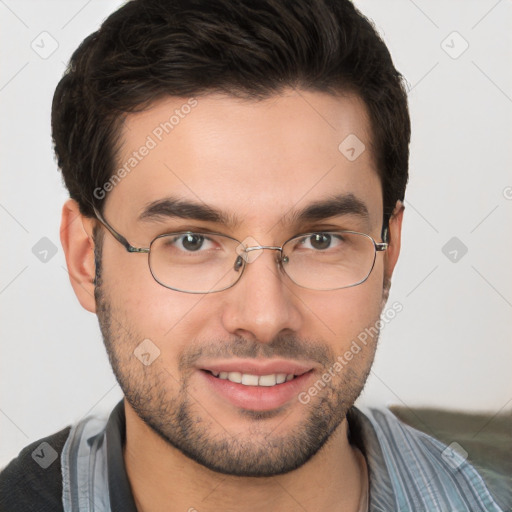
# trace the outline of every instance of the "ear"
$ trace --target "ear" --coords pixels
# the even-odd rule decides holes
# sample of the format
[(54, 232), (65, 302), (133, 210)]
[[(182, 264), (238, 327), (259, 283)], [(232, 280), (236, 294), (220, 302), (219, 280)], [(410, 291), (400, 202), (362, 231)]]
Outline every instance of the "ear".
[(389, 246), (385, 253), (384, 283), (389, 283), (399, 256), (401, 245), (401, 235), (403, 215), (405, 207), (401, 201), (397, 201), (392, 215), (389, 221)]
[(64, 205), (62, 211), (60, 234), (61, 243), (64, 251), (71, 284), (80, 303), (86, 310), (96, 313), (96, 306), (94, 292), (95, 267), (93, 234), (94, 219), (85, 217), (80, 213), (78, 203), (70, 198)]

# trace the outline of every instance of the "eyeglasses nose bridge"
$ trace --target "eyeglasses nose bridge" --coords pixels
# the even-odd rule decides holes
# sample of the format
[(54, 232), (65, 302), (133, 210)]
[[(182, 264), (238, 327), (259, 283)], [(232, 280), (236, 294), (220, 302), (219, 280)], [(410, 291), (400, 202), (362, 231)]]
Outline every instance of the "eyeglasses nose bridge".
[(280, 252), (279, 261), (281, 260), (283, 248), (279, 246), (269, 246), (255, 245), (257, 246), (243, 247), (242, 254), (238, 254), (244, 259), (246, 263), (252, 263), (260, 255), (256, 255), (253, 259), (247, 254), (254, 251), (261, 251), (265, 249), (276, 250)]

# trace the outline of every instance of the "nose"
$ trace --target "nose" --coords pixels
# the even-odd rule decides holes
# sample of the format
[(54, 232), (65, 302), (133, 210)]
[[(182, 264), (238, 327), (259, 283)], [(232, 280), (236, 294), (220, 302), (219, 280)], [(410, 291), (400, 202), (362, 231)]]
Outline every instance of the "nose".
[(266, 343), (271, 342), (277, 335), (299, 331), (302, 324), (302, 317), (299, 306), (300, 302), (293, 284), (285, 275), (278, 264), (280, 252), (271, 247), (249, 252), (244, 273), (239, 282), (231, 288), (225, 291), (225, 301), (222, 313), (222, 321), (224, 328), (232, 334)]

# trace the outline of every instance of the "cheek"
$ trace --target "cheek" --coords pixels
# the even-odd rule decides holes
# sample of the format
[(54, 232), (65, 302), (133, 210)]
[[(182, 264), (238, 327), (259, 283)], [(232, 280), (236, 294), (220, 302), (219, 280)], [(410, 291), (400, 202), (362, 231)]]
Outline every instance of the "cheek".
[(304, 301), (312, 313), (312, 330), (307, 334), (314, 339), (324, 339), (336, 354), (344, 352), (359, 335), (372, 326), (379, 320), (382, 306), (382, 271), (378, 268), (374, 268), (368, 280), (357, 286), (336, 291), (313, 295)]
[[(163, 356), (172, 345), (173, 351), (180, 350), (179, 345), (194, 337), (193, 326), (201, 326), (201, 321), (197, 319), (197, 312), (200, 308), (201, 295), (187, 294), (179, 292), (163, 287), (155, 281), (150, 272), (146, 254), (125, 254), (109, 255), (105, 254), (103, 260), (103, 287), (106, 293), (112, 309), (114, 323), (121, 323), (124, 331), (134, 342), (138, 339), (151, 339), (162, 351)], [(195, 323), (190, 321), (196, 319)]]

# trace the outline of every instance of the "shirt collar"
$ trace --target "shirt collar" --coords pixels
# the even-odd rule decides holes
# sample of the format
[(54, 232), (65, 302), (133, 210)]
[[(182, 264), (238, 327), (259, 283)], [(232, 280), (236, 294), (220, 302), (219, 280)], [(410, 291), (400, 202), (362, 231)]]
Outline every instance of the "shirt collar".
[[(392, 510), (388, 507), (395, 503), (392, 484), (378, 439), (370, 420), (355, 406), (349, 410), (347, 415), (348, 427), (348, 438), (350, 443), (355, 445), (363, 454), (366, 460), (370, 485), (369, 492), (369, 510)], [(123, 449), (126, 438), (126, 427), (124, 405), (124, 400), (121, 400), (111, 413), (106, 427), (109, 493), (112, 512), (137, 512), (133, 496), (124, 464)]]
[(123, 449), (126, 439), (126, 427), (124, 405), (124, 400), (121, 400), (113, 410), (110, 415), (106, 429), (109, 491), (111, 508), (112, 512), (137, 512), (137, 510), (126, 471), (123, 454)]

